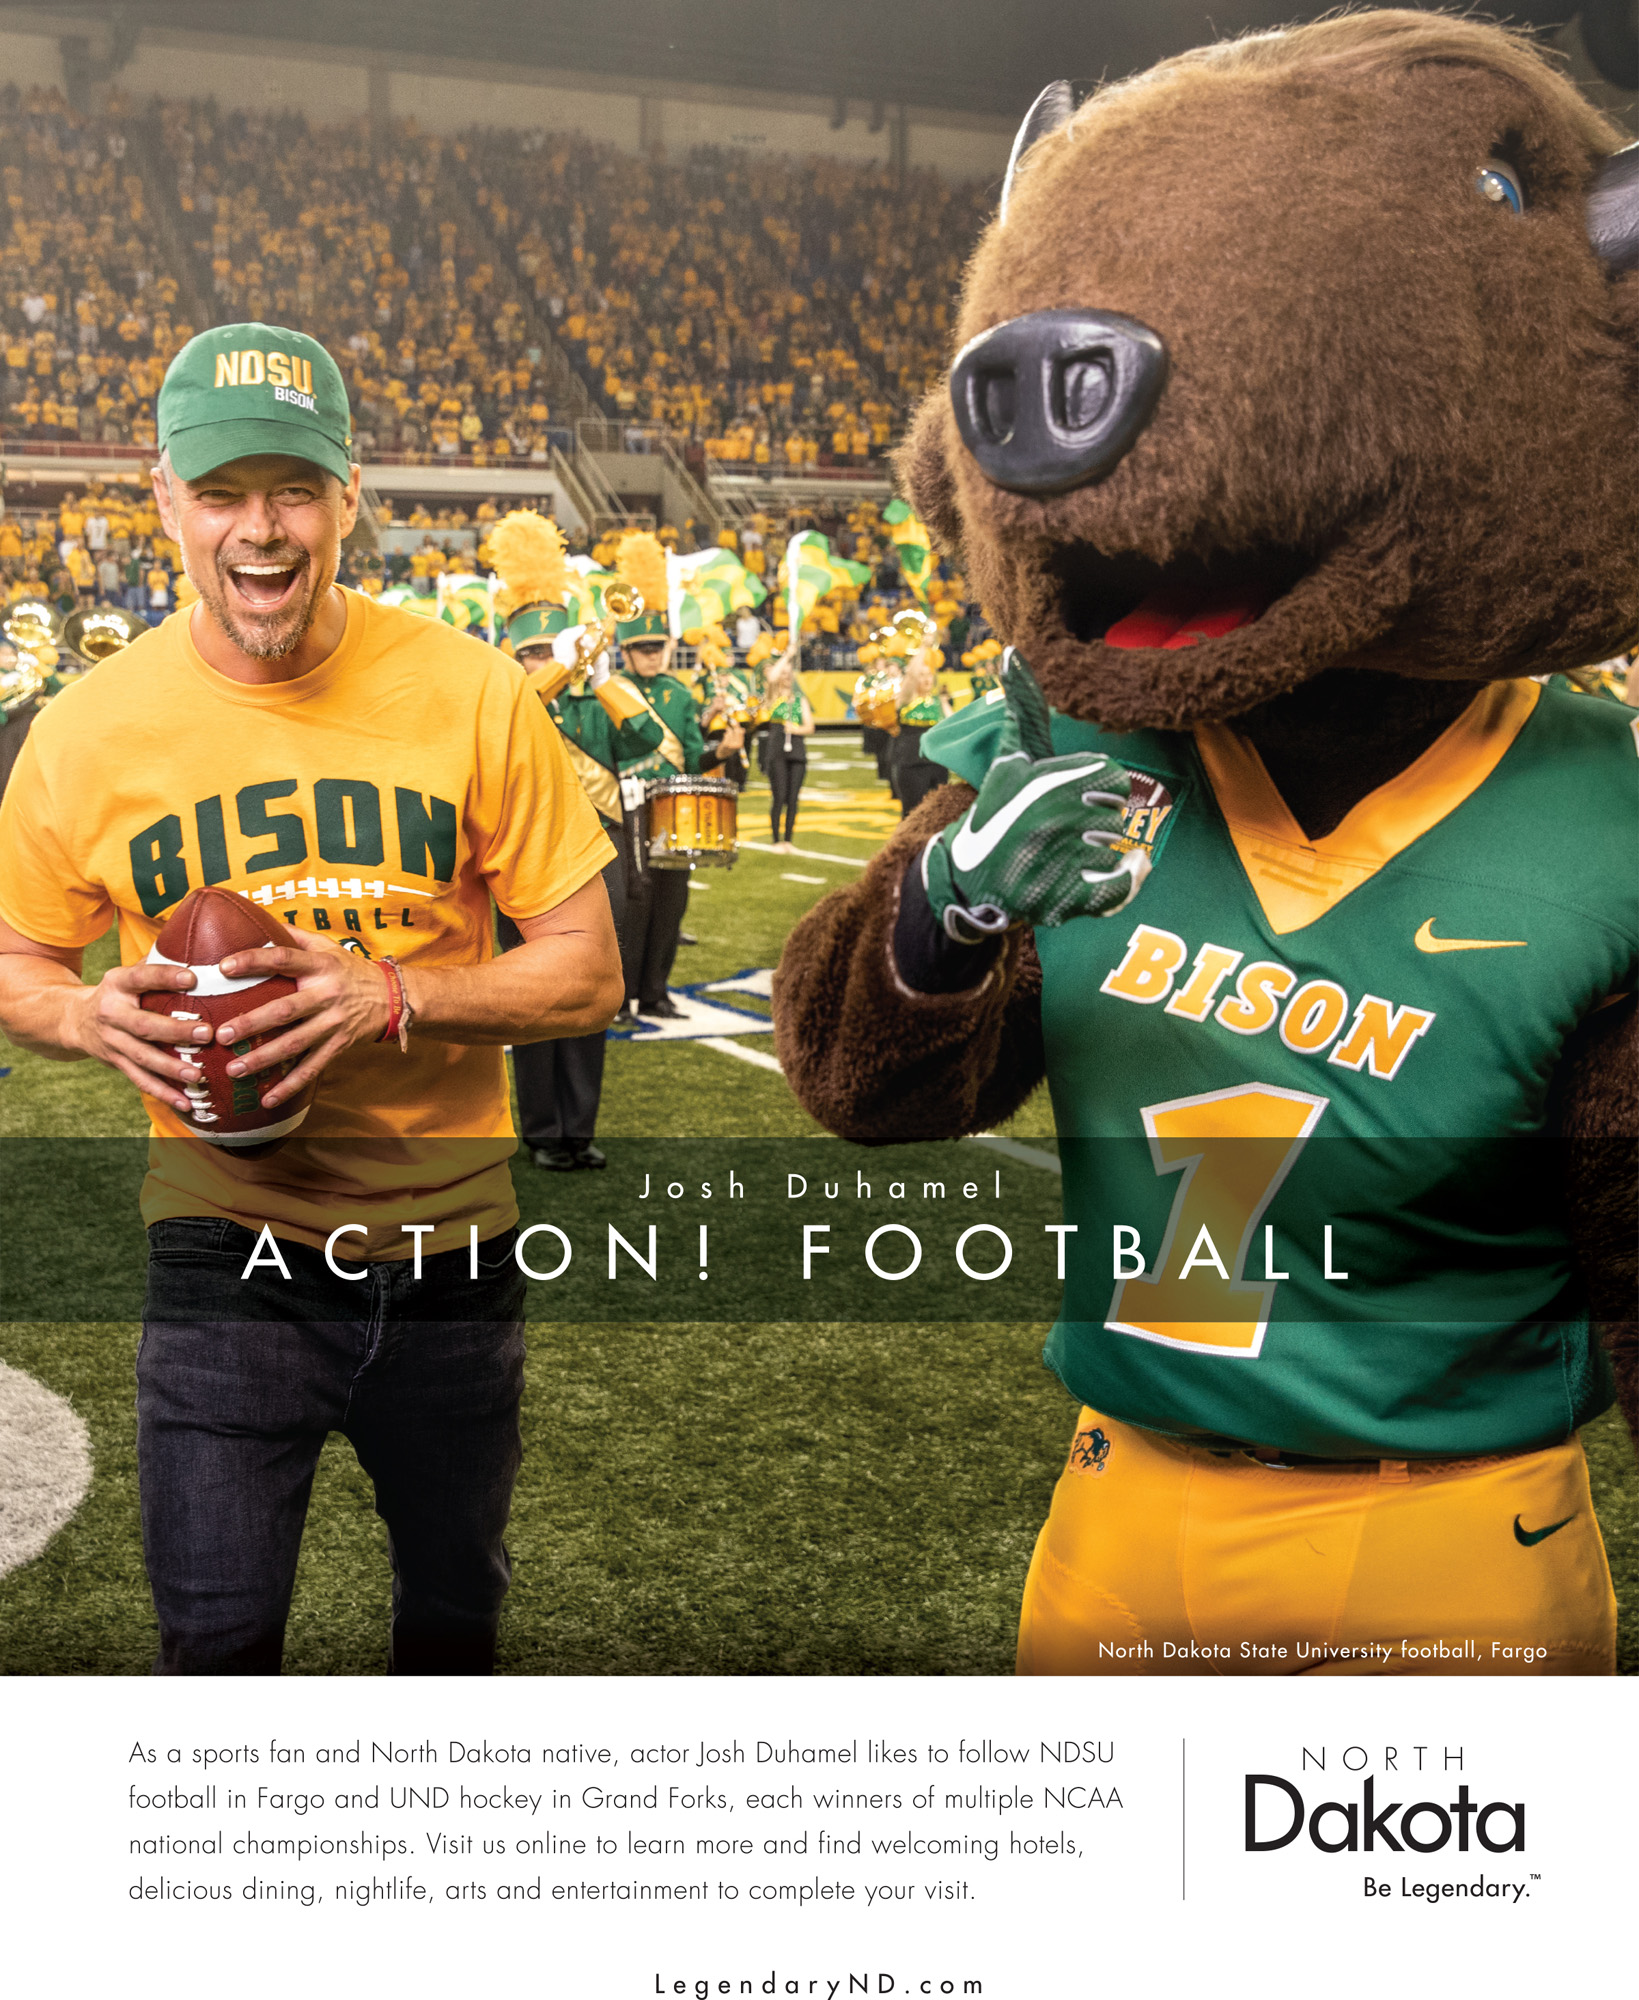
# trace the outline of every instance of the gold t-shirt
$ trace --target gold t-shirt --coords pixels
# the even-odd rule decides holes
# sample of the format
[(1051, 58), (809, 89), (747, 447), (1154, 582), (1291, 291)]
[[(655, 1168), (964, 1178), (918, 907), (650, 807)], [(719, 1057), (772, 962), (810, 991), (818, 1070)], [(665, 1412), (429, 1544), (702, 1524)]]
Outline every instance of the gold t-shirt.
[[(124, 964), (141, 960), (184, 893), (204, 882), (244, 895), (297, 931), (319, 931), (413, 966), (474, 965), (493, 957), (491, 899), (516, 920), (546, 913), (598, 874), (613, 852), (544, 709), (511, 659), (452, 628), (346, 591), (346, 632), (331, 658), (294, 682), (245, 686), (214, 671), (191, 643), (188, 612), (179, 612), (73, 684), (37, 718), (0, 806), (0, 916), (24, 937), (62, 948), (91, 944), (117, 915)], [(395, 1044), (353, 1046), (327, 1067), (303, 1127), (273, 1153), (255, 1160), (192, 1137), (176, 1113), (149, 1101), (152, 1137), (143, 1219), (214, 1215), (318, 1247), (342, 1221), (371, 1224), (370, 1235), (342, 1237), (336, 1256), (410, 1256), (402, 1223), (434, 1223), (422, 1254), (465, 1245), (473, 1222), (482, 1241), (517, 1220), (507, 1161), (514, 1149), (503, 1052), (416, 1037), (405, 1054)]]

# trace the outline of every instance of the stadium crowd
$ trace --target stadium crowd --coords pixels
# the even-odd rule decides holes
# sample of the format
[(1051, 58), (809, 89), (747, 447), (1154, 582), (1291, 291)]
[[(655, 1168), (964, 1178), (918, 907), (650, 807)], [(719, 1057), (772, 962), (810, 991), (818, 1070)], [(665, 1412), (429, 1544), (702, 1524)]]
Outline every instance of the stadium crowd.
[(169, 358), (195, 331), (178, 312), (179, 285), (167, 262), (130, 131), (129, 106), (115, 97), (102, 117), (87, 120), (71, 113), (60, 92), (0, 90), (0, 179), (8, 215), (0, 255), (0, 384), (6, 436), (64, 442), (153, 443), (155, 397)]
[(401, 122), (373, 135), (363, 126), (315, 128), (298, 116), (224, 118), (211, 104), (168, 103), (156, 109), (163, 152), (175, 176), (175, 196), (197, 268), (196, 281), (216, 321), (261, 320), (310, 330), (332, 351), (349, 386), (361, 459), (393, 454), (477, 459), (546, 458), (549, 416), (541, 357), (517, 283), (476, 238), (460, 198), (457, 168), (464, 149)]
[(606, 410), (687, 435), (710, 461), (783, 469), (868, 463), (890, 447), (900, 414), (946, 362), (950, 298), (989, 197), (979, 188), (952, 185), (928, 169), (911, 172), (901, 184), (881, 167), (697, 149), (681, 164), (632, 156), (582, 138), (494, 132), (475, 136), (462, 157), (476, 206)]
[(255, 318), (310, 329), (336, 356), (350, 389), (361, 456), (502, 463), (545, 459), (556, 441), (543, 352), (551, 328), (610, 417), (667, 429), (699, 464), (780, 470), (871, 464), (894, 442), (903, 411), (944, 363), (952, 289), (987, 196), (919, 169), (898, 184), (884, 168), (699, 149), (679, 163), (631, 156), (582, 138), (483, 130), (452, 140), (419, 132), (412, 121), (320, 127), (296, 115), (223, 115), (211, 101), (155, 101), (141, 112), (115, 94), (96, 118), (72, 113), (59, 91), (0, 91), (0, 179), (8, 209), (0, 260), (1, 419), (7, 437), (101, 444), (153, 442), (153, 402), (166, 362), (200, 324)]

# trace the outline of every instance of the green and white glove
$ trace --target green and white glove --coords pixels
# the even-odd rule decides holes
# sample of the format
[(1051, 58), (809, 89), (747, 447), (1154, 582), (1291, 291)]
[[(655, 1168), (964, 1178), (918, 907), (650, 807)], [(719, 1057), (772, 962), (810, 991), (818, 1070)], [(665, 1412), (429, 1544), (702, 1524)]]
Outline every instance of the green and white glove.
[(929, 842), (922, 854), (922, 877), (933, 914), (953, 941), (973, 945), (1017, 925), (1056, 926), (1080, 915), (1109, 916), (1128, 906), (1150, 869), (1142, 848), (1116, 854), (1110, 845), (1121, 836), (1130, 780), (1125, 768), (1095, 751), (1053, 755), (1047, 705), (1031, 669), (1011, 647), (1003, 660), (1002, 682), (1007, 710), (999, 752), (968, 812)]

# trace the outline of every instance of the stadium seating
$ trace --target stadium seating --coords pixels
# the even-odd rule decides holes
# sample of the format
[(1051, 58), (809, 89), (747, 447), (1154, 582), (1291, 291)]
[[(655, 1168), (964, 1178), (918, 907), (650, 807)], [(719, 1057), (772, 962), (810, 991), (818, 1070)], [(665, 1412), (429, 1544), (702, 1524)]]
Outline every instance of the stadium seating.
[(681, 164), (643, 159), (580, 138), (491, 133), (472, 137), (460, 162), (493, 239), (510, 251), (515, 270), (569, 348), (594, 397), (612, 413), (688, 435), (712, 461), (778, 469), (866, 463), (881, 457), (896, 436), (900, 414), (945, 364), (950, 298), (988, 197), (922, 169), (899, 184), (882, 168), (699, 149)]
[(550, 414), (517, 285), (474, 238), (453, 169), (463, 149), (400, 124), (373, 135), (362, 127), (312, 128), (302, 118), (221, 118), (209, 104), (168, 104), (156, 108), (164, 156), (175, 177), (175, 197), (196, 263), (196, 282), (215, 319), (261, 319), (311, 330), (332, 350), (349, 384), (361, 456), (545, 457)]
[(7, 209), (6, 235), (0, 254), (0, 322), (5, 432), (8, 437), (72, 444), (152, 443), (154, 399), (168, 359), (194, 330), (178, 314), (179, 285), (167, 259), (123, 106), (117, 99), (103, 118), (72, 116), (59, 92), (0, 92), (0, 177)]

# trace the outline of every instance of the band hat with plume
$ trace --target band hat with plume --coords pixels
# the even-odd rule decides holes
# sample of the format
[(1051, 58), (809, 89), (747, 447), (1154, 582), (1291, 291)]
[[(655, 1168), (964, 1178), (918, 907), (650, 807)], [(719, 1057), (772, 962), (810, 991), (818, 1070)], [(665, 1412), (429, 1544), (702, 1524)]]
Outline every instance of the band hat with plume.
[(617, 623), (615, 636), (619, 644), (672, 637), (669, 614), (670, 588), (666, 551), (656, 535), (645, 530), (626, 535), (618, 545), (614, 564), (620, 580), (635, 589), (643, 599), (643, 612)]
[(499, 521), (488, 537), (489, 558), (503, 586), (496, 600), (496, 614), (503, 619), (513, 648), (545, 641), (579, 621), (573, 609), (566, 605), (571, 580), (563, 537), (555, 522), (533, 511), (515, 510)]

